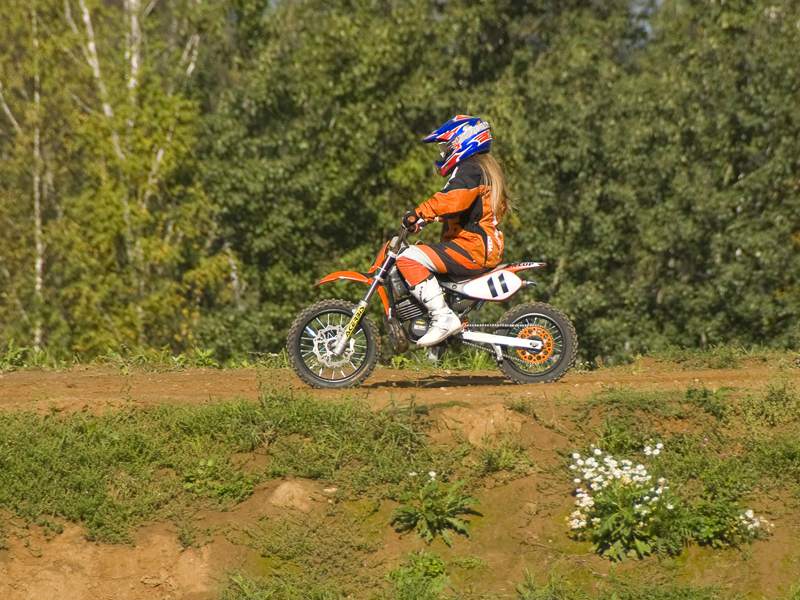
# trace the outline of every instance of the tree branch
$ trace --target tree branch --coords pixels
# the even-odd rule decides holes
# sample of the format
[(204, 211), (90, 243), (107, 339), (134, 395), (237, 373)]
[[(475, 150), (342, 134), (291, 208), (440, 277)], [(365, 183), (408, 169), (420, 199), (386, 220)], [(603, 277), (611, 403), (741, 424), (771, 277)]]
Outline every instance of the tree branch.
[(143, 18), (147, 18), (152, 12), (158, 4), (159, 0), (150, 0), (150, 1), (143, 12)]
[(2, 105), (3, 111), (6, 115), (8, 119), (11, 123), (17, 135), (19, 135), (22, 133), (22, 129), (10, 108), (5, 99), (4, 93), (4, 89), (2, 81), (0, 81), (0, 104)]
[(136, 89), (138, 85), (138, 79), (140, 67), (141, 55), (141, 45), (142, 39), (139, 21), (140, 0), (125, 0), (125, 5), (128, 16), (130, 27), (128, 52), (129, 56), (129, 76), (127, 85), (129, 92), (129, 98), (132, 108), (136, 103)]
[[(109, 102), (108, 92), (101, 71), (99, 59), (97, 51), (96, 39), (93, 28), (91, 14), (86, 4), (85, 0), (78, 0), (82, 15), (86, 37), (86, 55), (87, 61), (91, 69), (98, 89), (103, 111), (111, 126), (112, 143), (117, 156), (121, 161), (125, 160), (125, 155), (122, 149), (119, 136), (113, 124), (114, 116), (114, 112)], [(65, 1), (68, 6), (68, 0)]]

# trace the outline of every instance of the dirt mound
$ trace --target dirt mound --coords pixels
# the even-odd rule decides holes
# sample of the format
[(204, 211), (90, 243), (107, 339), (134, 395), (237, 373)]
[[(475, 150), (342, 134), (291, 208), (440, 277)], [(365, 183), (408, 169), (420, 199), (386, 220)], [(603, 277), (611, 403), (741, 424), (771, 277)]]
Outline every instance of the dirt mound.
[(438, 421), (443, 428), (452, 432), (460, 433), (473, 445), (482, 445), (493, 438), (503, 435), (515, 434), (520, 431), (525, 420), (521, 415), (512, 411), (501, 404), (492, 404), (484, 407), (474, 408), (463, 406), (455, 406), (442, 409), (438, 412)]
[(11, 540), (7, 551), (0, 553), (0, 595), (8, 600), (40, 598), (57, 598), (61, 600), (82, 600), (88, 598), (123, 600), (196, 600), (212, 598), (217, 588), (220, 566), (230, 563), (230, 554), (219, 544), (207, 545), (200, 548), (181, 548), (175, 528), (161, 523), (144, 528), (137, 534), (135, 546), (114, 546), (87, 542), (81, 527), (67, 526), (63, 533), (48, 541), (38, 532), (32, 531), (29, 537)]
[(311, 512), (315, 504), (326, 502), (319, 489), (319, 485), (307, 480), (291, 480), (280, 483), (278, 486), (269, 496), (269, 502), (274, 506), (282, 508), (294, 509), (306, 513)]

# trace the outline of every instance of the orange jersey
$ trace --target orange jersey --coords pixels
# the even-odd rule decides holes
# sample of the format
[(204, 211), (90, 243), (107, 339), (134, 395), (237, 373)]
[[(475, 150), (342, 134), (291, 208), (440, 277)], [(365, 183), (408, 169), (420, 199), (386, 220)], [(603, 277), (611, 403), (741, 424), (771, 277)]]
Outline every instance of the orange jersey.
[(476, 157), (471, 157), (457, 166), (443, 189), (421, 204), (416, 209), (417, 214), (429, 222), (437, 217), (444, 222), (442, 241), (454, 243), (462, 249), (482, 268), (492, 268), (501, 262), (504, 246), (503, 234), (498, 227), (498, 221), (492, 209), (490, 197), (490, 188), (482, 184), (482, 173)]

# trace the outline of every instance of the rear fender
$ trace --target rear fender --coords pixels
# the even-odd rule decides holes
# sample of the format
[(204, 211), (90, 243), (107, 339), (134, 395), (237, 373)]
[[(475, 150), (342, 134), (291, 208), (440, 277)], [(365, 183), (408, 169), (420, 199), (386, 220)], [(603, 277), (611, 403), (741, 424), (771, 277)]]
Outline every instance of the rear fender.
[(526, 262), (521, 262), (513, 263), (502, 268), (515, 273), (527, 270), (537, 269), (541, 269), (546, 267), (548, 263), (540, 262), (524, 261)]
[[(351, 271), (338, 271), (326, 275), (316, 282), (317, 286), (341, 280), (355, 281), (363, 284), (369, 286), (373, 283), (373, 279), (359, 272)], [(385, 314), (388, 316), (390, 313), (390, 307), (388, 295), (383, 286), (379, 286), (377, 290), (383, 305)]]

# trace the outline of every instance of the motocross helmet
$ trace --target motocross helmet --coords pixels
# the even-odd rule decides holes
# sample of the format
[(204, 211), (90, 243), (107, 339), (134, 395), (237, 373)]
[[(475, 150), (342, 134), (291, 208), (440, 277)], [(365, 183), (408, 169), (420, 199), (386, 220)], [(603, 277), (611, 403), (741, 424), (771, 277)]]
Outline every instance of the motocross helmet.
[(446, 176), (460, 162), (473, 155), (490, 151), (492, 139), (489, 123), (477, 117), (466, 115), (456, 115), (421, 140), (425, 143), (438, 142), (444, 146), (441, 156), (441, 160), (435, 163), (441, 176)]

